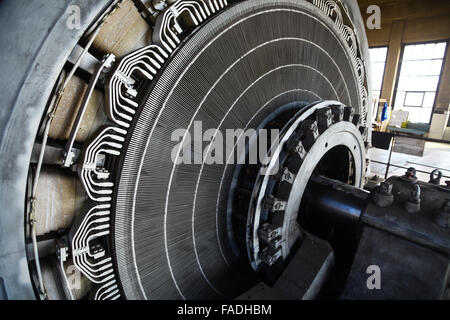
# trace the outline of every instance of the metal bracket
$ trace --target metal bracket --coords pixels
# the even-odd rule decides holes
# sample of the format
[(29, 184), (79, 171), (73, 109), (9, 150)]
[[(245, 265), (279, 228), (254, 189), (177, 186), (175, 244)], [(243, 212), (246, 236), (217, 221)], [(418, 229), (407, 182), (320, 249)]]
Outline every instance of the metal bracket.
[(100, 76), (105, 68), (110, 68), (112, 64), (115, 60), (115, 56), (112, 54), (110, 54), (105, 56), (101, 64), (98, 68), (95, 73), (91, 78), (87, 91), (84, 96), (80, 107), (70, 133), (69, 139), (65, 147), (64, 155), (64, 159), (62, 165), (64, 167), (70, 167), (74, 162), (76, 154), (72, 149), (83, 117), (90, 99)]

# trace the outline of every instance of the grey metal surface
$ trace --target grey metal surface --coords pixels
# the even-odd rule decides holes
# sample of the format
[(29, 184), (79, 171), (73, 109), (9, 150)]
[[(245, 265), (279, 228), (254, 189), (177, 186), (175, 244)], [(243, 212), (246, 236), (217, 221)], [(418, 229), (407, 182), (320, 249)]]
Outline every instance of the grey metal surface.
[(263, 282), (259, 283), (235, 299), (237, 300), (310, 300), (318, 298), (333, 269), (335, 260), (334, 253), (330, 245), (325, 241), (310, 234), (307, 234), (299, 249), (289, 262), (289, 264), (273, 286), (270, 286)]
[(354, 187), (342, 182), (320, 176), (311, 178), (305, 197), (310, 201), (307, 210), (316, 219), (331, 222), (335, 225), (339, 225), (354, 226), (358, 224), (361, 216), (367, 204), (367, 200), (370, 194), (362, 189)]
[(327, 242), (308, 233), (297, 252), (290, 262), (286, 269), (274, 285), (275, 289), (285, 294), (289, 299), (300, 300), (310, 300), (318, 298), (322, 289), (329, 277), (334, 266), (335, 260), (333, 249)]
[[(308, 208), (317, 220), (330, 222), (336, 217), (340, 217), (337, 221), (345, 219), (354, 212), (358, 212), (359, 226), (363, 231), (349, 277), (346, 282), (342, 299), (440, 299), (446, 288), (450, 266), (450, 236), (449, 232), (450, 206), (450, 189), (438, 185), (419, 182), (411, 174), (415, 171), (410, 169), (407, 176), (390, 178), (374, 189), (369, 197), (362, 191), (348, 185), (344, 187), (349, 191), (344, 193), (339, 184), (328, 179), (314, 179), (314, 189), (309, 191), (313, 205)], [(367, 285), (372, 274), (368, 267), (379, 268), (380, 288), (373, 288)], [(410, 203), (422, 204), (417, 211), (410, 211)], [(378, 197), (384, 194), (391, 196), (388, 202)], [(355, 229), (359, 227), (353, 223), (349, 227)]]
[[(393, 190), (394, 200), (391, 206), (384, 208), (380, 208), (373, 204), (369, 205), (362, 216), (362, 223), (396, 235), (400, 237), (448, 255), (450, 254), (450, 242), (449, 229), (439, 224), (440, 212), (445, 205), (446, 201), (450, 198), (450, 189), (445, 187), (421, 182), (415, 182), (407, 181), (402, 177), (391, 177), (386, 181), (393, 185)], [(408, 207), (405, 205), (412, 201), (412, 197), (416, 197), (416, 187), (421, 190), (418, 196), (420, 205), (417, 212), (407, 212)]]
[[(0, 217), (0, 287), (0, 291), (5, 292), (5, 299), (34, 299), (34, 295), (25, 256), (24, 215), (25, 192), (28, 169), (33, 145), (46, 104), (58, 76), (69, 55), (86, 28), (109, 2), (108, 0), (75, 0), (71, 1), (51, 0), (20, 1), (14, 0), (5, 0), (0, 2), (0, 17), (2, 52), (0, 56), (0, 65), (3, 75), (0, 79), (0, 85), (3, 89), (0, 113), (0, 153), (3, 159), (0, 163), (0, 203), (3, 213)], [(68, 17), (67, 9), (69, 5), (77, 5), (81, 10), (80, 29), (69, 30), (66, 24)]]
[[(345, 288), (341, 298), (345, 299), (441, 299), (446, 288), (449, 270), (449, 258), (446, 256), (381, 230), (370, 227), (364, 227), (360, 243), (351, 272), (347, 280)], [(367, 285), (369, 277), (374, 273), (368, 272), (368, 266), (379, 266), (380, 288), (372, 288)]]
[(101, 62), (98, 59), (88, 52), (83, 53), (84, 49), (80, 45), (76, 45), (68, 58), (68, 61), (74, 65), (81, 55), (82, 59), (80, 63), (79, 68), (91, 74), (92, 75), (96, 71), (97, 67)]

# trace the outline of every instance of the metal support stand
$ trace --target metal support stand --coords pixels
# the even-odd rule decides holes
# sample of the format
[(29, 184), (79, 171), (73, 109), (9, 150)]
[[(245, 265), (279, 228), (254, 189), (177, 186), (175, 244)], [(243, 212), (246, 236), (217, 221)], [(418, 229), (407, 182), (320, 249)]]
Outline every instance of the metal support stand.
[(391, 145), (390, 148), (388, 161), (385, 174), (385, 179), (389, 178), (388, 177), (388, 173), (389, 173), (391, 159), (393, 151), (395, 144), (396, 139), (395, 136), (392, 139)]

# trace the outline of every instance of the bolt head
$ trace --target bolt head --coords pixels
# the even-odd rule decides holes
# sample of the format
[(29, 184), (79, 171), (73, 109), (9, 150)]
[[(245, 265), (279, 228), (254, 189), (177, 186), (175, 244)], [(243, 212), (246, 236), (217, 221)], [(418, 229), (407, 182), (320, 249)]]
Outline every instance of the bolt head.
[(416, 184), (411, 192), (411, 199), (413, 202), (417, 202), (420, 201), (421, 191), (420, 186)]
[(391, 194), (393, 189), (393, 185), (391, 183), (387, 182), (382, 182), (380, 185), (380, 191), (385, 194)]
[(408, 177), (412, 177), (410, 178), (416, 177), (416, 169), (414, 167), (411, 167), (406, 171), (405, 175)]

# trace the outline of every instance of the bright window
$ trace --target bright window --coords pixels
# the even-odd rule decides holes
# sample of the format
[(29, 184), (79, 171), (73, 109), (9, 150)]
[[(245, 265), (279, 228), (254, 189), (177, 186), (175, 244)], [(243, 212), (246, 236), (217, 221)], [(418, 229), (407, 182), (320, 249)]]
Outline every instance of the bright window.
[(406, 45), (404, 48), (399, 78), (396, 90), (394, 108), (398, 110), (402, 109), (409, 112), (409, 121), (413, 122), (428, 123), (431, 118), (432, 110), (436, 95), (444, 57), (446, 48), (446, 42), (411, 45)]
[(388, 47), (380, 47), (378, 48), (370, 48), (369, 50), (371, 63), (372, 81), (372, 88), (373, 98), (380, 98), (385, 69)]

